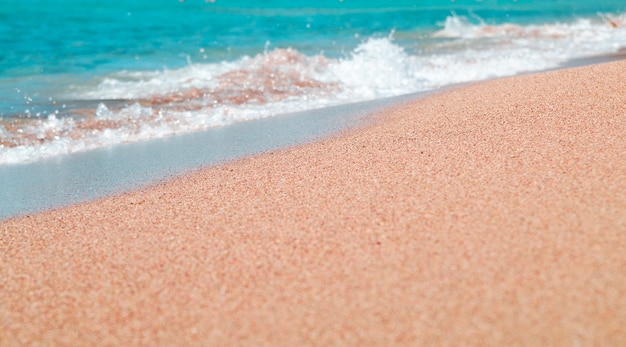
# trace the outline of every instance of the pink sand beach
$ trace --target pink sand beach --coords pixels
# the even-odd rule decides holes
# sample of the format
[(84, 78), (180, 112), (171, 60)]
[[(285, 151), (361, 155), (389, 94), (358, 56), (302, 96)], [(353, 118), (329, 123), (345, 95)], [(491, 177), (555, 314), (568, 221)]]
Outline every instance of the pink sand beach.
[(375, 114), (369, 124), (314, 143), (255, 156), (206, 169), (142, 190), (79, 205), (0, 222), (0, 345), (115, 346), (304, 346), (308, 345), (399, 346), (441, 345), (512, 346), (626, 346), (626, 60), (603, 64), (490, 81), (455, 88)]

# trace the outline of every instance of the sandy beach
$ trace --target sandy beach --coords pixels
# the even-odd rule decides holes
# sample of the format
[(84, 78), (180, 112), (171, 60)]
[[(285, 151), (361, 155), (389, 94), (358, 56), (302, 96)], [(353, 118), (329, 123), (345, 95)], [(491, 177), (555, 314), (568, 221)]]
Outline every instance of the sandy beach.
[(204, 170), (139, 191), (0, 223), (0, 346), (34, 345), (257, 346), (351, 345), (406, 346), (433, 345), (626, 346), (626, 88), (626, 60), (603, 64), (503, 79), (459, 87), (373, 115), (370, 124), (315, 143), (254, 156)]

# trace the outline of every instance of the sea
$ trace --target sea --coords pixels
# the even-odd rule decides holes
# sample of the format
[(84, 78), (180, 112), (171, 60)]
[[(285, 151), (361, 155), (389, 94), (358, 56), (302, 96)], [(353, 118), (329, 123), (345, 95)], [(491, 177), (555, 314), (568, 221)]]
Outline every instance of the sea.
[(291, 113), (433, 90), (456, 84), (556, 68), (575, 60), (622, 54), (626, 46), (626, 1), (622, 0), (325, 0), (314, 1), (277, 0), (2, 0), (0, 7), (0, 166), (18, 165), (121, 144), (171, 137)]

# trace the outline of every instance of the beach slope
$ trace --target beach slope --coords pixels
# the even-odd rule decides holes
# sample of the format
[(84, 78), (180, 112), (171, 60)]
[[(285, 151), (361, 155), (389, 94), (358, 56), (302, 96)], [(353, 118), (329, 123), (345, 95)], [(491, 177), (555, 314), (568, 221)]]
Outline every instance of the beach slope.
[(376, 114), (371, 124), (316, 143), (268, 153), (209, 168), (148, 189), (0, 223), (0, 345), (44, 344), (49, 345), (474, 345), (626, 345), (626, 68), (624, 61), (491, 81), (453, 89)]

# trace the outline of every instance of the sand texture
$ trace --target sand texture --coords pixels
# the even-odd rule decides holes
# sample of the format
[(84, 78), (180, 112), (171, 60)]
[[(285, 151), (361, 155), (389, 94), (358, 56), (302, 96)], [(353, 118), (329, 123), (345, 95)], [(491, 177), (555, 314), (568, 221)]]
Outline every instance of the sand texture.
[(377, 114), (372, 124), (317, 143), (255, 156), (201, 171), (142, 191), (0, 223), (0, 345), (102, 345), (297, 346), (366, 345), (626, 346), (626, 61), (610, 63), (493, 81), (457, 88)]

